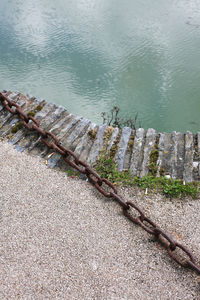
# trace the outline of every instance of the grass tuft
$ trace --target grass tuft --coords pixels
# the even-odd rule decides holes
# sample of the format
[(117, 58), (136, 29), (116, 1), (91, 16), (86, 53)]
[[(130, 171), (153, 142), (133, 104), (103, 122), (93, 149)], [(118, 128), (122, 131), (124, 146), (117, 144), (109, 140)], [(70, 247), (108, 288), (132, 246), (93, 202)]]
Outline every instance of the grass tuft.
[[(141, 178), (133, 176), (129, 170), (125, 170), (121, 172), (118, 171), (116, 162), (111, 158), (105, 155), (101, 155), (96, 163), (95, 169), (102, 178), (106, 178), (117, 185), (122, 184), (125, 186), (137, 186), (145, 190), (147, 188), (152, 191), (159, 192), (163, 193), (166, 197), (175, 198), (182, 198), (188, 196), (190, 196), (195, 199), (199, 196), (200, 183), (197, 182), (185, 183), (181, 180), (174, 180), (170, 178), (163, 176), (159, 177), (155, 177), (155, 173), (152, 175), (151, 171), (150, 174)], [(157, 152), (155, 150), (155, 156), (157, 156)]]

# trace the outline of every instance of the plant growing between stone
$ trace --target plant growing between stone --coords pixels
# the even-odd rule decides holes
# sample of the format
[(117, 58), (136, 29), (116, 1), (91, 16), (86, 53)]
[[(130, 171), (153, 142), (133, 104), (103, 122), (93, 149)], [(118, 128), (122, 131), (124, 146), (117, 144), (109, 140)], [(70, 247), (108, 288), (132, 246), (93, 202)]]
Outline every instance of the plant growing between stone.
[(167, 197), (174, 198), (179, 198), (189, 196), (193, 198), (197, 198), (199, 191), (200, 187), (200, 183), (196, 182), (189, 183), (185, 183), (181, 180), (174, 180), (170, 178), (163, 176), (159, 177), (155, 177), (155, 171), (153, 176), (150, 171), (150, 174), (141, 178), (133, 176), (129, 170), (127, 170), (120, 172), (117, 169), (117, 165), (114, 159), (105, 154), (101, 154), (97, 162), (96, 161), (95, 169), (102, 178), (106, 178), (117, 185), (123, 184), (125, 186), (137, 186), (145, 190), (148, 189), (152, 191), (161, 192)]
[[(133, 129), (136, 129), (137, 125), (138, 114), (137, 112), (135, 116), (132, 120), (132, 118), (126, 119), (119, 116), (120, 108), (116, 106), (115, 106), (111, 109), (110, 113), (104, 112), (101, 113), (101, 117), (103, 118), (103, 124), (107, 124), (108, 126), (119, 127), (117, 128), (129, 127)], [(140, 122), (139, 121), (138, 127), (142, 127)]]

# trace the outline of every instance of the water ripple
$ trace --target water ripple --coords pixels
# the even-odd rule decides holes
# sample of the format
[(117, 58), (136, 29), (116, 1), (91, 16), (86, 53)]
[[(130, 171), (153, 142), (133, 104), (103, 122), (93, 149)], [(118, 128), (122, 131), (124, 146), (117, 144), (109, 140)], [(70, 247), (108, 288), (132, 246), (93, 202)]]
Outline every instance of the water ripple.
[(170, 0), (154, 3), (150, 0), (123, 1), (101, 0), (70, 0), (66, 2), (61, 0), (34, 0), (1, 0), (0, 23), (0, 89), (20, 90), (49, 100), (65, 106), (72, 112), (89, 118), (95, 122), (101, 122), (101, 111), (108, 111), (115, 105), (120, 107), (121, 115), (128, 118), (133, 117), (138, 113), (140, 121), (145, 128), (152, 127), (161, 131), (169, 131), (176, 130), (183, 131), (190, 130), (195, 131), (199, 130), (200, 90), (200, 65), (196, 62), (200, 61), (200, 2), (196, 0)]

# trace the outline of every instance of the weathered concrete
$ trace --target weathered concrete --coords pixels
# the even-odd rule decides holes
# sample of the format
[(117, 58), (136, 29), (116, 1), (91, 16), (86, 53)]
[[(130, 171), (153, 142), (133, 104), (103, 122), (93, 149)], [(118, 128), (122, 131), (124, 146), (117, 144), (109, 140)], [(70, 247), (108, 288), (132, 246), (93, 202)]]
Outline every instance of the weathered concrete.
[(184, 159), (184, 134), (174, 131), (172, 134), (172, 147), (173, 145), (172, 152), (172, 160), (171, 158), (172, 167), (171, 176), (173, 179), (178, 178), (183, 178)]
[(144, 152), (142, 165), (141, 170), (140, 176), (142, 177), (147, 175), (149, 170), (148, 171), (148, 167), (150, 162), (150, 156), (154, 148), (156, 140), (156, 131), (153, 129), (151, 128), (147, 130), (146, 139), (144, 147)]
[(192, 175), (193, 169), (193, 156), (194, 152), (193, 145), (193, 134), (191, 132), (187, 131), (185, 137), (185, 151), (184, 168), (183, 177), (185, 181), (191, 182), (193, 179)]
[[(33, 111), (35, 112), (35, 117), (40, 123), (41, 128), (50, 131), (58, 137), (62, 144), (76, 153), (80, 159), (93, 166), (101, 153), (111, 155), (115, 158), (119, 171), (126, 169), (130, 169), (134, 176), (142, 177), (148, 174), (151, 161), (151, 154), (154, 150), (158, 151), (158, 160), (154, 162), (157, 169), (157, 176), (163, 175), (167, 175), (174, 179), (179, 178), (189, 182), (196, 180), (200, 180), (200, 131), (195, 135), (188, 131), (184, 134), (175, 131), (171, 133), (160, 133), (151, 128), (147, 130), (140, 128), (135, 131), (128, 127), (121, 129), (103, 125), (99, 126), (82, 117), (76, 116), (67, 111), (64, 107), (56, 105), (34, 97), (26, 96), (20, 93), (15, 93), (7, 92), (6, 95), (21, 106), (26, 113)], [(10, 114), (0, 103), (0, 137), (5, 138), (16, 147), (18, 151), (26, 151), (32, 154), (39, 154), (46, 159), (49, 167), (61, 166), (60, 156), (57, 152), (50, 156), (49, 149), (42, 143), (40, 138), (36, 132), (29, 132), (26, 128), (22, 128), (12, 133), (18, 121), (17, 117)], [(35, 111), (39, 104), (41, 107), (41, 111)]]
[(143, 159), (143, 152), (145, 137), (145, 130), (142, 128), (140, 128), (136, 130), (136, 133), (134, 141), (133, 150), (130, 165), (130, 169), (132, 172), (134, 176), (140, 176), (141, 166)]
[(118, 165), (118, 170), (121, 171), (124, 169), (124, 161), (125, 155), (128, 145), (129, 140), (131, 133), (131, 128), (127, 127), (124, 127), (122, 131), (116, 154), (115, 159)]
[(104, 142), (103, 139), (105, 131), (107, 126), (105, 125), (101, 125), (103, 126), (99, 126), (98, 129), (94, 142), (89, 153), (89, 155), (87, 159), (87, 163), (91, 165), (94, 164), (97, 159)]

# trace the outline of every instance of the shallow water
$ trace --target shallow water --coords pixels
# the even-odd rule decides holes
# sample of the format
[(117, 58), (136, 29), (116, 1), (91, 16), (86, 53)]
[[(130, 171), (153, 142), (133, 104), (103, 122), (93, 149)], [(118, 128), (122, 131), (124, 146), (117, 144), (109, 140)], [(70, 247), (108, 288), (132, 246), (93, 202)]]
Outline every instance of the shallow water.
[(119, 106), (123, 118), (133, 118), (138, 112), (138, 119), (144, 128), (152, 127), (159, 131), (170, 131), (175, 130), (183, 132), (190, 130), (196, 133), (200, 128), (200, 0), (162, 0), (158, 1), (146, 0), (70, 0), (66, 1), (62, 0), (1, 0), (0, 21), (0, 89), (16, 90), (37, 96), (64, 106), (71, 112), (86, 117), (99, 124), (102, 123), (101, 112), (108, 111), (114, 106)]

